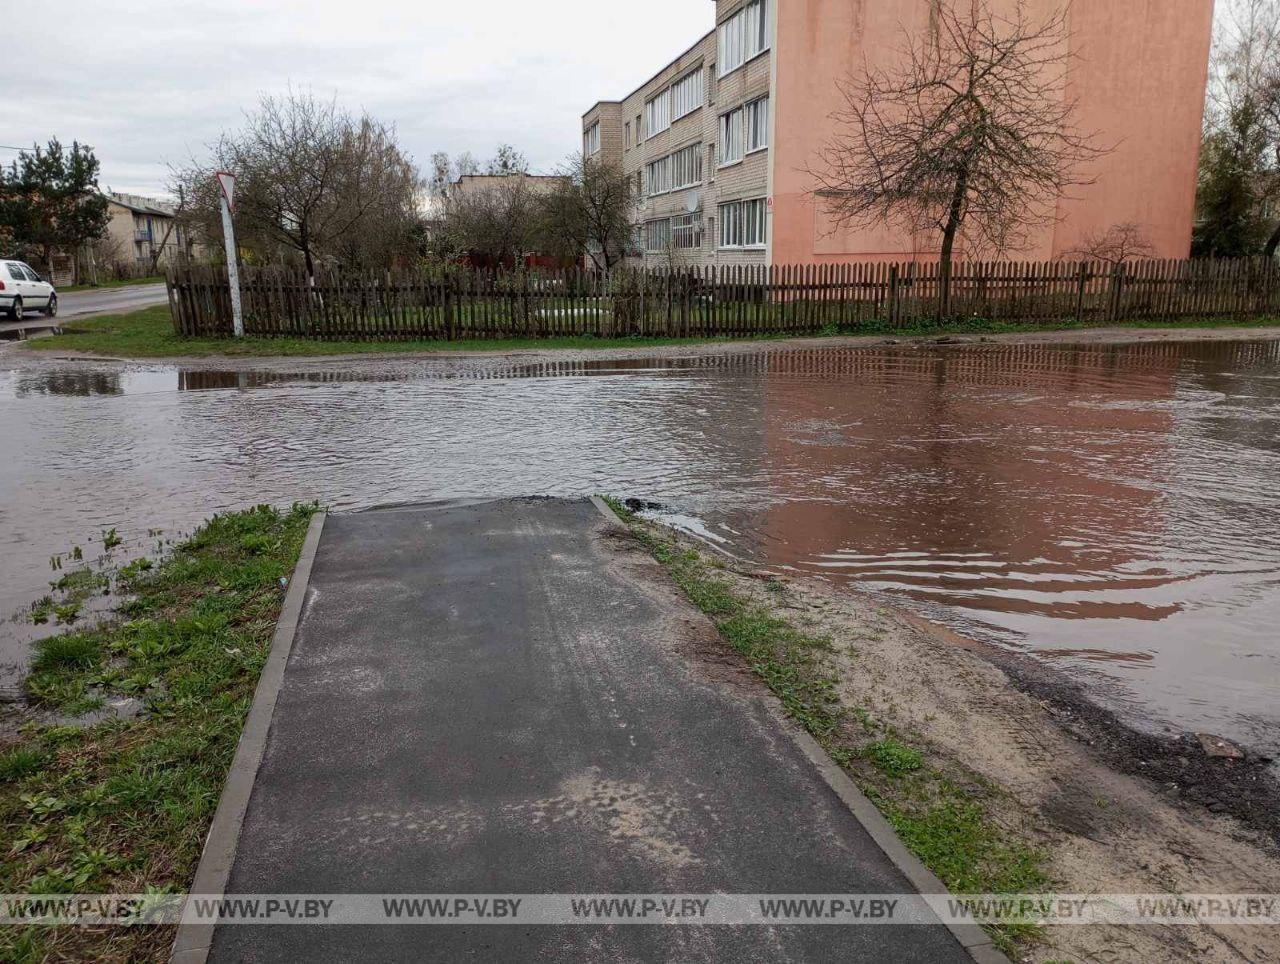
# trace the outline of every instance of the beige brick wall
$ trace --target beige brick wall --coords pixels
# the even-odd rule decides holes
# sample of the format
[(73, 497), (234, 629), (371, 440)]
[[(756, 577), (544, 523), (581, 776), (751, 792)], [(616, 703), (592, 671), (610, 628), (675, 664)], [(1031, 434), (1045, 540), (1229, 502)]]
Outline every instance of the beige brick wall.
[[(770, 91), (771, 54), (768, 50), (721, 80), (716, 77), (717, 33), (715, 28), (620, 102), (599, 104), (584, 116), (583, 130), (598, 119), (602, 127), (602, 154), (611, 161), (620, 156), (623, 169), (633, 177), (642, 175), (648, 163), (697, 142), (703, 146), (703, 185), (649, 198), (641, 196), (633, 220), (637, 224), (687, 213), (694, 196), (700, 202), (697, 213), (702, 233), (702, 247), (644, 254), (630, 263), (698, 265), (766, 263), (767, 250), (718, 249), (718, 206), (722, 201), (765, 196), (768, 192), (770, 153), (767, 149), (747, 156), (741, 163), (718, 169), (712, 147), (718, 140), (720, 115)], [(704, 72), (705, 106), (674, 122), (669, 129), (645, 140), (637, 140), (636, 125), (648, 100), (695, 68)], [(717, 0), (717, 23), (734, 13), (746, 0)], [(605, 144), (606, 122), (617, 132), (620, 154), (614, 154)], [(630, 145), (626, 144), (626, 125), (630, 124)]]

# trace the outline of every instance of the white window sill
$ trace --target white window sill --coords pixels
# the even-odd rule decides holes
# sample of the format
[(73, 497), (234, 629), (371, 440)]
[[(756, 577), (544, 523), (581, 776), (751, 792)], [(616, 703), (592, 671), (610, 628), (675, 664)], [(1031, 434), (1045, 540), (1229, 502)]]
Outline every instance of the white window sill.
[(726, 163), (717, 165), (717, 170), (723, 170), (737, 166), (744, 163), (745, 157)]
[(750, 157), (756, 154), (758, 154), (766, 151), (770, 148), (766, 145), (765, 146), (756, 148), (747, 152), (745, 157)]

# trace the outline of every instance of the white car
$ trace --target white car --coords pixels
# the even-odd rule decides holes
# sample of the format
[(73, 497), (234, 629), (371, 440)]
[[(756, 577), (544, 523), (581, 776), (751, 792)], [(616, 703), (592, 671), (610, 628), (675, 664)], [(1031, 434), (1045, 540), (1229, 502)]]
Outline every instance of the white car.
[(40, 310), (49, 317), (56, 316), (58, 308), (57, 294), (53, 285), (45, 280), (30, 267), (23, 262), (11, 260), (0, 260), (0, 312), (6, 313), (11, 320), (20, 321), (28, 310)]

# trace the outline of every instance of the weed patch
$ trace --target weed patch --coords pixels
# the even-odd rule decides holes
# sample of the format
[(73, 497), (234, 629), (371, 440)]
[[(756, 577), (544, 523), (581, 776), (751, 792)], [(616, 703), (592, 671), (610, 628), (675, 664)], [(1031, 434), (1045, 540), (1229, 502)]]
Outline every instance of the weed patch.
[[(159, 565), (130, 564), (119, 577), (134, 595), (115, 618), (91, 631), (73, 632), (41, 641), (25, 686), (33, 704), (65, 712), (91, 709), (105, 697), (130, 693), (145, 703), (142, 715), (83, 727), (30, 725), (23, 742), (0, 756), (0, 891), (10, 893), (127, 893), (181, 890), (189, 886), (262, 665), (266, 658), (285, 590), (282, 582), (296, 562), (314, 506), (297, 506), (286, 512), (265, 506), (212, 518)], [(77, 959), (165, 960), (173, 935), (168, 927), (110, 928), (0, 928), (0, 960), (31, 961)]]

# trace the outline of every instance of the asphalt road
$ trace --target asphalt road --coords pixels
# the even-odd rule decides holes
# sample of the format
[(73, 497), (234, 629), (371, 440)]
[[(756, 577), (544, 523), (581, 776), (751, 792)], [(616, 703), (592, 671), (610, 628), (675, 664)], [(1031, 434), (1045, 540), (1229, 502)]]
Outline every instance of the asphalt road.
[(166, 285), (159, 283), (134, 285), (60, 293), (58, 297), (59, 318), (66, 319), (102, 314), (125, 312), (167, 302)]
[[(605, 521), (589, 501), (518, 500), (477, 505), (399, 508), (328, 517), (238, 844), (227, 894), (513, 894), (902, 893), (914, 890), (773, 716), (761, 690), (703, 617), (678, 595), (650, 557)], [(401, 961), (958, 961), (970, 960), (951, 933), (937, 924), (861, 926), (470, 926), (218, 926), (212, 960)]]

